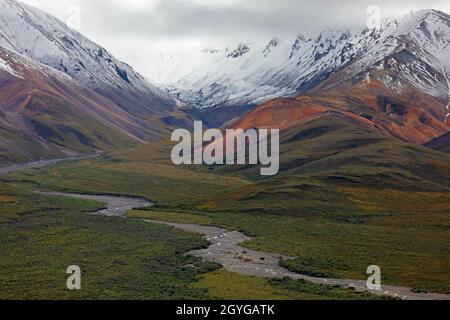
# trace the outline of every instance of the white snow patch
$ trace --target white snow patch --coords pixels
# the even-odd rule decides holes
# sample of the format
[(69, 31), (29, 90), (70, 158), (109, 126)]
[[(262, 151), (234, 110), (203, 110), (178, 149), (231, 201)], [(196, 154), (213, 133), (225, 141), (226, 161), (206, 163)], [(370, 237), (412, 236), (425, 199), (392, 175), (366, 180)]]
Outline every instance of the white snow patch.
[(0, 56), (0, 70), (6, 71), (8, 73), (12, 75), (17, 78), (23, 78), (22, 76), (11, 67), (7, 61), (4, 61)]

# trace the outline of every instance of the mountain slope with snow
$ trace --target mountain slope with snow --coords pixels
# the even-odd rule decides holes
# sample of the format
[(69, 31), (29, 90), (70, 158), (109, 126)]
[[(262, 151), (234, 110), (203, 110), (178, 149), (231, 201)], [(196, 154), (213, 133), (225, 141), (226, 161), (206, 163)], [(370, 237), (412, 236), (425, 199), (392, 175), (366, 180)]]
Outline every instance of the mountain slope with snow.
[(108, 51), (94, 43), (79, 33), (69, 28), (59, 20), (44, 12), (13, 0), (0, 0), (0, 46), (21, 54), (61, 71), (75, 79), (87, 87), (106, 96), (113, 98), (125, 109), (131, 112), (142, 114), (161, 114), (168, 108), (173, 107), (174, 101), (164, 92), (151, 85), (140, 75), (129, 66), (113, 57)]
[(233, 50), (222, 51), (210, 62), (170, 86), (170, 91), (179, 99), (189, 105), (202, 109), (248, 105), (253, 106), (277, 97), (293, 97), (319, 87), (322, 90), (336, 90), (342, 83), (365, 79), (369, 81), (378, 71), (379, 81), (392, 91), (409, 88), (437, 99), (445, 105), (449, 104), (450, 90), (449, 80), (450, 70), (450, 15), (434, 10), (424, 10), (412, 13), (400, 19), (392, 19), (385, 22), (381, 30), (356, 29), (350, 30), (329, 30), (321, 33), (313, 39), (306, 39), (301, 35), (294, 39), (275, 39), (262, 43), (253, 43), (241, 44)]
[[(337, 70), (340, 66), (348, 62), (366, 46), (366, 42), (374, 41), (377, 33), (369, 33), (369, 37), (362, 33), (353, 34), (349, 31), (341, 32), (334, 32), (329, 31), (321, 33), (316, 39), (307, 40), (300, 35), (294, 39), (273, 39), (265, 43), (256, 43), (240, 44), (233, 50), (226, 50), (216, 54), (216, 58), (207, 64), (175, 83), (172, 91), (177, 94), (179, 99), (198, 108), (205, 108), (229, 105), (258, 104), (276, 97), (294, 95), (302, 90), (306, 91), (324, 79), (325, 75)], [(352, 37), (354, 45), (350, 51), (348, 43), (342, 40)]]
[(0, 0), (0, 103), (0, 163), (30, 161), (91, 153), (95, 151), (128, 146), (149, 141), (159, 140), (168, 137), (174, 128), (189, 126), (192, 121), (188, 115), (176, 108), (176, 102), (165, 92), (153, 86), (130, 67), (115, 58), (107, 51), (73, 30), (55, 18), (39, 10), (12, 0)]
[[(234, 63), (225, 60), (219, 69), (210, 71), (210, 81), (222, 76), (219, 83), (214, 85), (215, 91), (208, 96), (204, 95), (206, 89), (197, 94), (193, 105), (202, 108), (201, 102), (216, 99), (222, 102), (217, 105), (203, 106), (203, 113), (222, 109), (233, 110), (233, 104), (260, 103), (252, 97), (266, 99), (273, 95), (288, 96), (288, 98), (271, 99), (225, 125), (237, 128), (278, 128), (284, 131), (332, 114), (342, 117), (386, 136), (418, 144), (423, 144), (448, 132), (449, 126), (446, 107), (449, 101), (448, 71), (450, 63), (448, 58), (450, 39), (450, 16), (437, 11), (429, 10), (415, 13), (399, 21), (389, 21), (380, 32), (333, 33), (326, 36), (322, 33), (315, 41), (299, 39), (290, 51), (277, 40), (273, 40), (262, 51), (266, 58), (255, 59), (262, 52), (252, 53), (250, 45), (241, 45), (237, 50), (228, 53), (227, 59), (242, 59), (233, 71), (231, 86), (225, 86), (229, 82), (227, 63)], [(298, 57), (307, 67), (299, 74), (302, 64), (298, 64), (299, 69), (278, 66), (286, 57), (294, 59), (296, 50), (301, 50), (301, 41), (309, 45), (309, 49)], [(241, 76), (243, 91), (237, 88), (231, 96), (228, 91)], [(256, 85), (257, 81), (268, 81), (278, 86)], [(265, 60), (275, 53), (276, 61)], [(287, 78), (298, 80), (280, 81)], [(255, 68), (250, 74), (248, 68)], [(280, 68), (278, 75), (274, 72)]]
[[(356, 58), (342, 73), (342, 80), (347, 81), (356, 77), (367, 77), (369, 72), (376, 71), (390, 71), (396, 74), (395, 79), (380, 79), (386, 86), (394, 90), (402, 90), (400, 81), (442, 101), (447, 103), (449, 96), (449, 86), (448, 75), (450, 71), (450, 16), (444, 13), (433, 10), (424, 10), (412, 14), (401, 22), (390, 23), (382, 33), (379, 41), (372, 47), (368, 48), (364, 54)], [(330, 82), (329, 87), (338, 87), (342, 81), (334, 79), (334, 83)]]
[(0, 102), (0, 163), (28, 161), (69, 156), (94, 152), (101, 149), (131, 145), (138, 141), (142, 141), (151, 133), (145, 131), (145, 127), (142, 122), (128, 114), (119, 107), (99, 94), (84, 87), (65, 74), (22, 55), (0, 47), (0, 94), (2, 98)]

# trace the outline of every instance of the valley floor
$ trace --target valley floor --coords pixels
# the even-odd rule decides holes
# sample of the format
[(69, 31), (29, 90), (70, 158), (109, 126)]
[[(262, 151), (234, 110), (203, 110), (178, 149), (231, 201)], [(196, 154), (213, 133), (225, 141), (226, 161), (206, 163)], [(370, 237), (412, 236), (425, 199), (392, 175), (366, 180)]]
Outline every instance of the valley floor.
[[(37, 193), (20, 185), (7, 183), (2, 185), (0, 235), (2, 255), (0, 262), (0, 299), (134, 299), (150, 299), (154, 300), (189, 299), (199, 300), (210, 299), (308, 300), (319, 299), (354, 299), (363, 300), (384, 298), (366, 293), (359, 293), (353, 290), (327, 286), (289, 279), (270, 279), (241, 275), (224, 270), (216, 263), (204, 262), (199, 258), (185, 255), (189, 251), (208, 247), (208, 243), (197, 234), (174, 229), (167, 225), (139, 220), (123, 219), (122, 214), (131, 206), (149, 204), (141, 199), (134, 201), (129, 198), (100, 197), (86, 195), (78, 197), (72, 194), (53, 193), (49, 194)], [(82, 268), (82, 291), (70, 291), (66, 289), (66, 267), (75, 264)]]
[(369, 292), (374, 294), (407, 300), (450, 300), (450, 295), (446, 295), (412, 292), (411, 288), (401, 287), (385, 286), (381, 289), (372, 291), (368, 290), (366, 281), (350, 279), (335, 279), (312, 277), (289, 271), (278, 264), (283, 259), (293, 259), (289, 257), (284, 257), (278, 254), (251, 250), (241, 247), (240, 244), (246, 241), (251, 241), (252, 239), (237, 231), (230, 231), (216, 227), (199, 224), (192, 224), (174, 223), (156, 219), (148, 219), (146, 213), (141, 211), (129, 211), (138, 208), (144, 209), (151, 207), (152, 203), (141, 198), (105, 195), (93, 195), (53, 192), (39, 193), (49, 197), (64, 197), (95, 201), (106, 204), (106, 208), (92, 214), (109, 217), (135, 218), (146, 222), (166, 225), (192, 233), (200, 234), (208, 240), (209, 244), (208, 248), (187, 252), (188, 255), (200, 258), (204, 261), (220, 264), (227, 271), (241, 275), (275, 279), (305, 280), (313, 284), (332, 286), (343, 288), (353, 289), (358, 292)]
[[(36, 190), (137, 196), (155, 200), (156, 206), (130, 212), (130, 217), (165, 221), (172, 223), (212, 225), (230, 230), (238, 230), (253, 238), (241, 245), (249, 250), (271, 252), (296, 258), (282, 261), (282, 266), (292, 271), (315, 277), (365, 280), (368, 265), (380, 265), (384, 284), (412, 287), (415, 292), (450, 293), (450, 252), (447, 245), (450, 241), (450, 193), (445, 191), (394, 190), (331, 184), (324, 185), (319, 181), (301, 179), (310, 188), (291, 190), (284, 194), (274, 194), (261, 187), (261, 182), (251, 177), (233, 173), (216, 173), (214, 168), (200, 167), (182, 168), (172, 166), (166, 157), (169, 144), (158, 143), (80, 161), (63, 163), (46, 168), (24, 171), (1, 177), (0, 198), (1, 298), (37, 298), (198, 299), (220, 298), (287, 299), (353, 299), (380, 298), (343, 289), (287, 279), (273, 280), (234, 274), (221, 269), (216, 264), (204, 262), (198, 258), (185, 256), (186, 252), (206, 248), (207, 242), (199, 235), (174, 230), (167, 226), (111, 217), (107, 218), (88, 214), (105, 206), (91, 201), (58, 197), (54, 198), (35, 193)], [(78, 262), (88, 275), (83, 290), (78, 293), (65, 291), (65, 268)], [(256, 190), (265, 194), (262, 200), (243, 191)], [(287, 181), (300, 179), (292, 176)]]

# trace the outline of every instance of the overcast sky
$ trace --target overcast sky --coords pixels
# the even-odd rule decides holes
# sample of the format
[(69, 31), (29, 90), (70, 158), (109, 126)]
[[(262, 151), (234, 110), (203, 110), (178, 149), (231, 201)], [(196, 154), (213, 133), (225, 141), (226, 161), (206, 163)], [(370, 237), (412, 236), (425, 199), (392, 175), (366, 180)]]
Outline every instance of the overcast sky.
[(79, 31), (106, 48), (120, 58), (126, 57), (139, 52), (147, 52), (151, 50), (192, 50), (201, 47), (214, 47), (240, 41), (245, 41), (262, 37), (266, 38), (290, 36), (302, 33), (309, 36), (324, 28), (341, 25), (364, 24), (367, 19), (367, 8), (371, 5), (379, 5), (383, 17), (405, 14), (412, 10), (427, 8), (437, 9), (450, 13), (450, 0), (398, 0), (394, 1), (337, 0), (161, 0), (23, 0), (22, 1), (49, 12), (64, 21), (74, 21), (73, 13), (79, 9), (81, 13)]

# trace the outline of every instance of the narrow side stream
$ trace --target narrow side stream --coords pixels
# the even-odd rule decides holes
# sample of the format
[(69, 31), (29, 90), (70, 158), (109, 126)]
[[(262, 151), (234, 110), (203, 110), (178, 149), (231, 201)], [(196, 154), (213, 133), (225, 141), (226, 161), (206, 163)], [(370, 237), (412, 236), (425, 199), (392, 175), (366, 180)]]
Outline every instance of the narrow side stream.
[(99, 152), (91, 155), (86, 155), (73, 157), (56, 159), (36, 161), (34, 162), (19, 164), (12, 165), (7, 167), (0, 167), (0, 174), (8, 174), (24, 170), (36, 168), (43, 168), (48, 166), (57, 164), (63, 162), (69, 161), (82, 160), (91, 159), (99, 157), (103, 153)]

